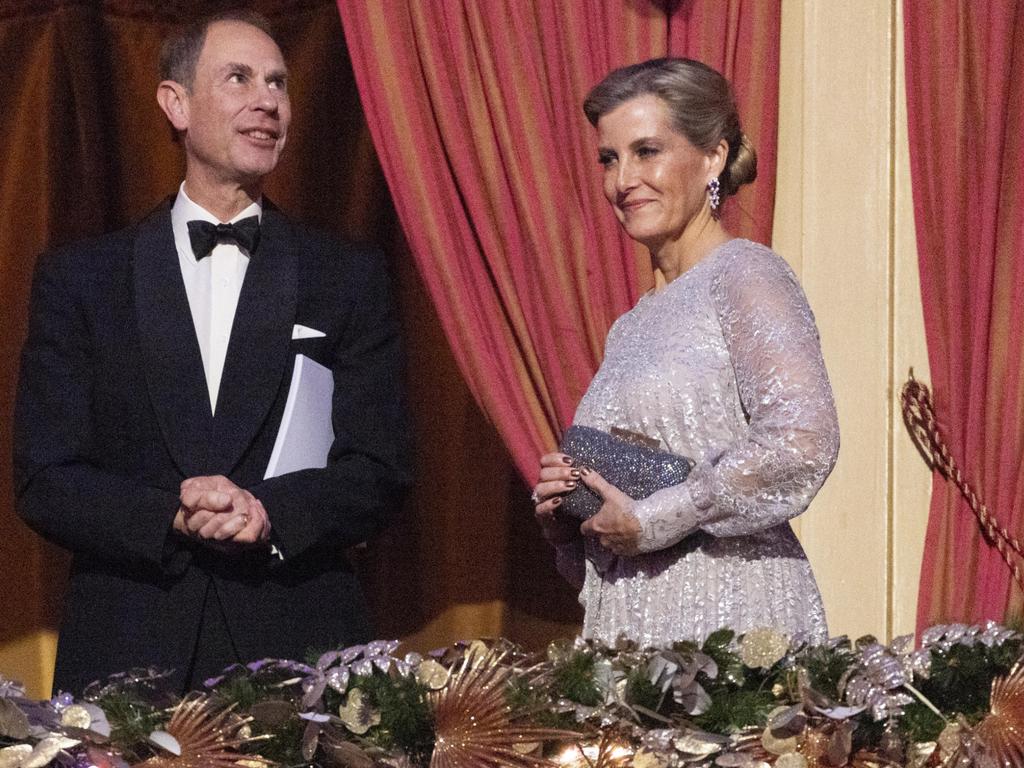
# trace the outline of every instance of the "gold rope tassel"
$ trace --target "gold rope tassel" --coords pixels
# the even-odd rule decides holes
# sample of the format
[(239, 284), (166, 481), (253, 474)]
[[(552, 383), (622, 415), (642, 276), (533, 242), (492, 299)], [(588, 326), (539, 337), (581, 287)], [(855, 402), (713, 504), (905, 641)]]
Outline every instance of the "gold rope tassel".
[(1024, 577), (1018, 564), (1012, 560), (1011, 551), (1024, 559), (1024, 549), (1019, 541), (994, 519), (956, 463), (943, 439), (936, 419), (929, 389), (926, 385), (914, 379), (912, 368), (909, 379), (902, 388), (901, 397), (903, 418), (912, 439), (922, 453), (930, 468), (938, 471), (958, 488), (973, 512), (986, 540), (995, 547), (1009, 568), (1018, 587), (1024, 592)]

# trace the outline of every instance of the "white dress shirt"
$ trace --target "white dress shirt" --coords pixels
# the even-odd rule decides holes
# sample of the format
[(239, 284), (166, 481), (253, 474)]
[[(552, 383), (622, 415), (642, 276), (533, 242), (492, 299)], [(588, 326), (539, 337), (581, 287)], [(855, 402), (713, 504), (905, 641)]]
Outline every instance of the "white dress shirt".
[(247, 251), (232, 243), (218, 243), (207, 257), (197, 261), (193, 252), (187, 227), (188, 221), (198, 219), (216, 223), (231, 223), (255, 215), (261, 218), (262, 210), (260, 202), (254, 202), (227, 222), (223, 222), (190, 199), (186, 193), (183, 182), (171, 211), (173, 234), (183, 280), (201, 353), (212, 412), (215, 412), (218, 394), (234, 318), (250, 255)]

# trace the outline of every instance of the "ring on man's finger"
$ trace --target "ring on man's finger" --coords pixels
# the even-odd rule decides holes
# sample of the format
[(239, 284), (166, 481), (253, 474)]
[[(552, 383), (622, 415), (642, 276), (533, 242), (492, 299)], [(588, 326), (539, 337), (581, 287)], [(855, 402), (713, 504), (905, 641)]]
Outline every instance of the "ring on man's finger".
[(541, 500), (536, 489), (534, 489), (531, 494), (530, 499), (534, 505), (541, 503)]
[(241, 517), (243, 524), (242, 526), (243, 528), (249, 524), (250, 520), (250, 516), (248, 512), (242, 512)]

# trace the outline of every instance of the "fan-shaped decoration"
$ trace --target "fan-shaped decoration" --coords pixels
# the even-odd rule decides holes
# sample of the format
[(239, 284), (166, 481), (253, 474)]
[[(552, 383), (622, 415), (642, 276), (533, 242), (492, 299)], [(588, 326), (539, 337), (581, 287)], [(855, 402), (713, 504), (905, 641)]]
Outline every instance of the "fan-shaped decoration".
[(219, 708), (212, 704), (207, 696), (197, 695), (186, 698), (179, 703), (164, 731), (177, 741), (178, 754), (158, 754), (138, 764), (135, 768), (238, 768), (243, 765), (247, 768), (269, 768), (273, 764), (261, 757), (240, 752), (237, 748), (256, 739), (247, 735), (247, 725), (253, 718), (242, 718), (232, 712), (233, 707)]
[(527, 713), (513, 711), (506, 699), (506, 688), (516, 668), (502, 663), (508, 652), (493, 647), (482, 655), (469, 653), (454, 670), (446, 687), (428, 694), (435, 718), (435, 746), (430, 764), (431, 768), (488, 768), (498, 765), (514, 768), (540, 768), (554, 764), (535, 753), (531, 746), (549, 740), (579, 737), (575, 732), (535, 727), (524, 720)]
[(1020, 768), (1024, 767), (1024, 665), (1019, 661), (1007, 677), (993, 679), (990, 700), (990, 713), (976, 726), (975, 733), (978, 739), (999, 765)]

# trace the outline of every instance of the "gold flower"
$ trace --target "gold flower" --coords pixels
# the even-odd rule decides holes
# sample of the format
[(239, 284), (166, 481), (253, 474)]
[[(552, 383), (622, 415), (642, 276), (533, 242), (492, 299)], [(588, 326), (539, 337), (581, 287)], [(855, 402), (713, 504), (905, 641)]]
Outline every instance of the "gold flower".
[(61, 713), (61, 725), (82, 729), (87, 729), (91, 726), (92, 719), (87, 709), (80, 705), (72, 705), (64, 709)]
[(757, 667), (767, 669), (784, 657), (789, 647), (789, 641), (786, 636), (770, 628), (759, 628), (747, 632), (740, 641), (739, 654), (742, 662), (747, 666), (753, 668)]
[(418, 682), (431, 690), (438, 690), (444, 687), (448, 682), (450, 675), (449, 670), (442, 665), (432, 659), (424, 659), (418, 666), (416, 670), (416, 678)]
[(372, 727), (381, 724), (381, 715), (380, 711), (370, 706), (368, 702), (364, 701), (363, 692), (358, 688), (353, 688), (349, 693), (343, 706), (339, 707), (339, 716), (349, 731), (357, 735), (363, 735)]

